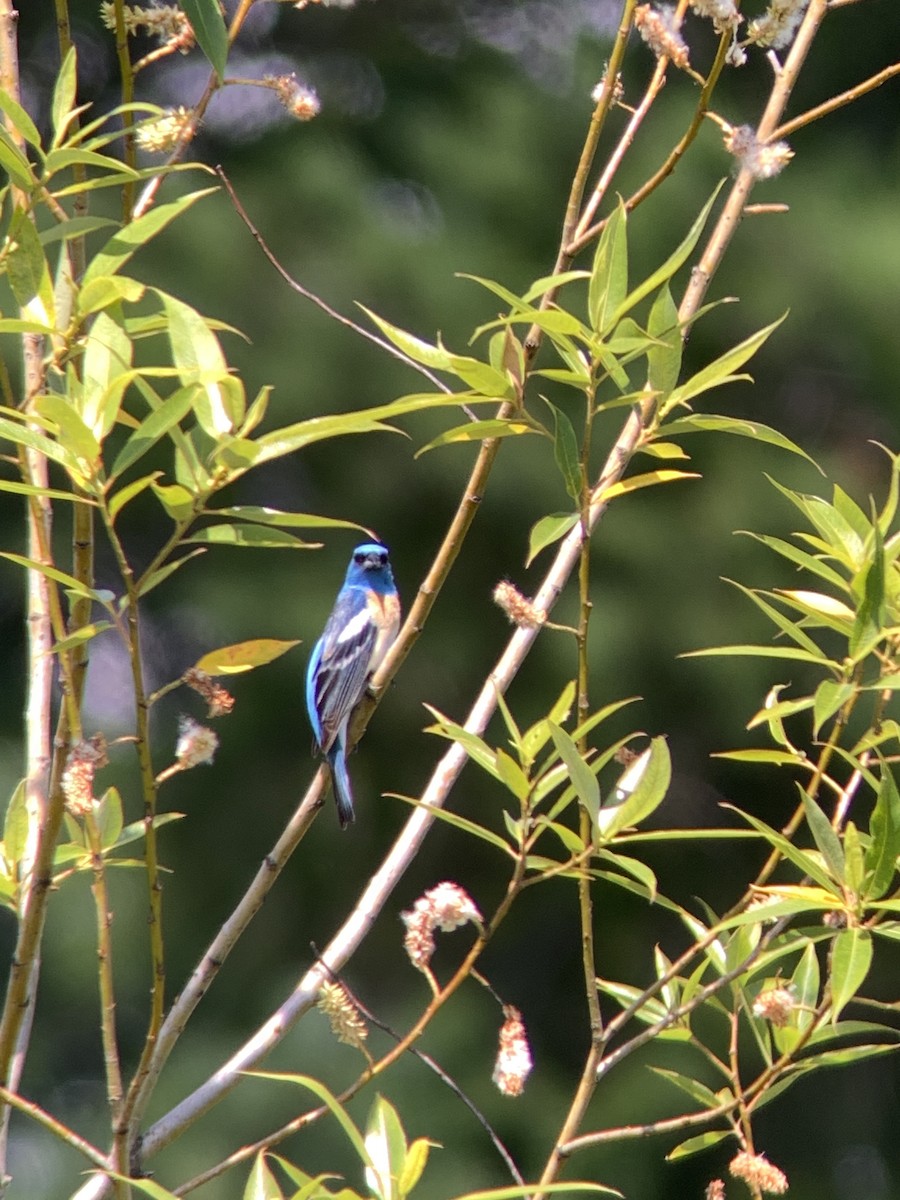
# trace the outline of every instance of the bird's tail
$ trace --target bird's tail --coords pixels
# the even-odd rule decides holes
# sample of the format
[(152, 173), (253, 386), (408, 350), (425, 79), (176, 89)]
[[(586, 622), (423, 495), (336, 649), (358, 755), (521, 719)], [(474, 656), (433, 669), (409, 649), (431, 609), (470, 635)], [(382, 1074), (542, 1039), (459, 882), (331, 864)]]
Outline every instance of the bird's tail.
[(351, 787), (346, 764), (345, 749), (339, 738), (328, 752), (327, 757), (331, 769), (334, 793), (340, 825), (343, 830), (354, 821), (354, 812)]

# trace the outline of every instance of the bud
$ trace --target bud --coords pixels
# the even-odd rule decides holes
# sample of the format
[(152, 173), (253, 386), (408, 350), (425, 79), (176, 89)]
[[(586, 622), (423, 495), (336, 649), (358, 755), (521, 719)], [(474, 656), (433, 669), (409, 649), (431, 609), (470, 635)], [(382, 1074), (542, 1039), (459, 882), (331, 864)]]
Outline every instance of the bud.
[(339, 1041), (361, 1050), (368, 1035), (368, 1029), (354, 1002), (343, 985), (335, 981), (323, 984), (318, 996), (317, 1006), (328, 1018), (332, 1032)]
[(746, 1182), (750, 1188), (769, 1194), (781, 1195), (788, 1191), (788, 1179), (781, 1170), (769, 1162), (765, 1156), (753, 1154), (741, 1150), (729, 1164), (729, 1170), (732, 1175)]
[(766, 13), (750, 22), (747, 31), (748, 40), (761, 46), (782, 49), (788, 46), (793, 40), (796, 29), (802, 19), (809, 0), (772, 0), (767, 9)]
[(182, 681), (203, 697), (208, 706), (208, 715), (210, 719), (229, 714), (234, 707), (235, 699), (229, 692), (205, 672), (196, 668), (190, 668), (182, 677)]
[[(186, 54), (193, 46), (195, 39), (194, 32), (187, 15), (176, 5), (165, 5), (159, 4), (146, 7), (123, 5), (123, 21), (126, 33), (130, 36), (136, 36), (143, 28), (148, 36), (155, 36), (165, 45)], [(101, 18), (105, 26), (113, 31), (117, 28), (115, 3), (110, 0), (104, 0), (100, 7)]]
[(537, 608), (519, 592), (511, 582), (504, 580), (497, 584), (493, 593), (493, 600), (506, 614), (510, 622), (521, 628), (537, 629), (545, 623), (547, 615), (545, 611)]
[(727, 28), (736, 27), (740, 21), (740, 14), (734, 0), (691, 0), (691, 7), (696, 15), (711, 19), (715, 29), (718, 33), (722, 33)]
[(750, 171), (756, 179), (767, 179), (778, 175), (794, 155), (786, 142), (781, 141), (769, 144), (760, 142), (751, 126), (744, 125), (736, 127), (727, 127), (724, 136), (725, 149), (736, 158), (740, 167)]
[(782, 1028), (788, 1024), (795, 1009), (795, 1002), (794, 997), (790, 989), (785, 987), (774, 987), (760, 992), (755, 1001), (752, 1010), (755, 1015), (769, 1021), (775, 1027)]
[(266, 76), (264, 81), (275, 91), (282, 105), (291, 116), (302, 121), (308, 121), (317, 116), (321, 108), (321, 103), (314, 89), (300, 82), (295, 75), (293, 73), (279, 76)]
[(504, 1095), (517, 1096), (521, 1094), (526, 1080), (532, 1069), (532, 1060), (525, 1029), (519, 1012), (514, 1006), (503, 1006), (505, 1020), (499, 1035), (499, 1049), (492, 1077), (493, 1081)]
[(66, 801), (66, 807), (74, 816), (83, 816), (92, 809), (95, 802), (93, 794), (93, 784), (95, 771), (107, 765), (108, 761), (106, 741), (102, 734), (96, 734), (92, 738), (78, 742), (71, 747), (61, 781), (61, 788)]
[(193, 117), (193, 113), (182, 105), (176, 108), (167, 110), (163, 115), (139, 126), (136, 131), (137, 143), (143, 150), (153, 153), (166, 153), (174, 150), (184, 135), (190, 130)]
[(667, 6), (657, 9), (648, 4), (637, 5), (634, 11), (634, 23), (641, 37), (657, 58), (668, 57), (677, 68), (686, 68), (689, 64), (689, 52), (675, 21), (675, 10)]
[(449, 932), (470, 921), (480, 926), (482, 919), (479, 910), (465, 891), (453, 882), (445, 881), (428, 890), (416, 902), (412, 910), (401, 914), (401, 918), (406, 926), (404, 947), (412, 963), (420, 970), (426, 971), (435, 949), (434, 933), (437, 928), (444, 932)]
[(219, 743), (217, 735), (210, 729), (200, 724), (188, 716), (181, 716), (179, 723), (179, 734), (176, 746), (175, 757), (182, 770), (186, 770), (202, 764), (211, 764)]

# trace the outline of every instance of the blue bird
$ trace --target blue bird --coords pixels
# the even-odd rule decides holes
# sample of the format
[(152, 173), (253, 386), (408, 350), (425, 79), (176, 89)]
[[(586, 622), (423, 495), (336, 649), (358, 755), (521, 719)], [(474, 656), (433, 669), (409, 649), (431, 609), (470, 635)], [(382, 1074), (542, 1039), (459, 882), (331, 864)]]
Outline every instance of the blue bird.
[(399, 629), (401, 610), (386, 547), (376, 543), (364, 543), (354, 550), (344, 581), (322, 635), (313, 650), (308, 664), (306, 680), (306, 704), (317, 747), (330, 765), (340, 825), (345, 829), (354, 819), (352, 795), (346, 763), (346, 742), (350, 715), (365, 692), (367, 681), (383, 660)]

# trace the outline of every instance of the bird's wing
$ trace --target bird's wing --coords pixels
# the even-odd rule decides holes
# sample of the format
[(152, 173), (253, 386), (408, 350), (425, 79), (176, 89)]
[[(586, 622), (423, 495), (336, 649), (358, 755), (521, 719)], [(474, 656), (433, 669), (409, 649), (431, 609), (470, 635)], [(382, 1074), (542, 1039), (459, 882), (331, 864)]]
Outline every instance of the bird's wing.
[(324, 751), (331, 746), (340, 729), (363, 694), (378, 630), (372, 621), (364, 590), (352, 588), (344, 590), (339, 596), (317, 649), (317, 662), (314, 677), (314, 703), (321, 727), (320, 745)]

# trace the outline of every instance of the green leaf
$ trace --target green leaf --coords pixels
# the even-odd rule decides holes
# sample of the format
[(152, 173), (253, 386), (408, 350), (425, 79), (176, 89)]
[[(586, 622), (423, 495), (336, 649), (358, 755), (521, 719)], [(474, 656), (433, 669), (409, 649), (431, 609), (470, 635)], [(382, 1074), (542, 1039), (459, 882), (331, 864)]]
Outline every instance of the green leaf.
[(855, 686), (851, 683), (828, 679), (824, 679), (818, 686), (815, 693), (813, 712), (814, 720), (813, 735), (816, 739), (824, 722), (834, 715), (856, 692)]
[(401, 1198), (406, 1197), (414, 1188), (419, 1181), (427, 1164), (430, 1150), (435, 1143), (426, 1138), (418, 1138), (413, 1141), (408, 1149), (403, 1168), (398, 1178), (398, 1188)]
[(111, 787), (103, 795), (95, 811), (95, 818), (100, 836), (101, 847), (105, 850), (111, 848), (116, 845), (123, 829), (123, 811), (121, 797), (116, 787)]
[(848, 648), (851, 659), (860, 659), (866, 656), (880, 640), (881, 631), (885, 623), (885, 562), (884, 545), (880, 529), (876, 523), (874, 530), (874, 543), (871, 550), (871, 558), (863, 573), (863, 597), (856, 616)]
[(602, 493), (603, 502), (608, 502), (618, 497), (647, 487), (690, 479), (701, 478), (697, 472), (688, 472), (672, 469), (660, 469), (636, 476), (632, 476), (609, 485)]
[(545, 402), (551, 410), (554, 418), (554, 457), (561, 474), (566, 491), (575, 503), (579, 502), (582, 491), (582, 471), (578, 444), (573, 426), (567, 415), (544, 397)]
[(90, 261), (81, 282), (82, 289), (93, 280), (102, 276), (113, 275), (127, 262), (138, 249), (154, 237), (173, 220), (202, 197), (211, 194), (218, 189), (211, 188), (187, 194), (172, 202), (154, 207), (119, 230)]
[(115, 424), (124, 393), (132, 377), (131, 369), (133, 346), (120, 321), (107, 312), (101, 311), (94, 319), (87, 339), (83, 364), (83, 394), (79, 407), (82, 420), (95, 439), (99, 441), (105, 438)]
[(897, 859), (900, 854), (900, 797), (892, 771), (887, 764), (882, 763), (880, 783), (876, 803), (870, 819), (870, 842), (865, 855), (865, 865), (868, 875), (865, 886), (866, 899), (881, 899), (889, 889), (897, 869)]
[(232, 431), (243, 417), (243, 411), (234, 405), (232, 391), (226, 382), (228, 375), (228, 367), (218, 339), (207, 322), (195, 309), (167, 293), (159, 293), (167, 316), (167, 330), (174, 364), (178, 370), (181, 385), (200, 384), (204, 390), (195, 396), (194, 410), (201, 427), (214, 440)]
[(3, 837), (3, 856), (11, 874), (15, 874), (15, 869), (23, 855), (27, 844), (29, 823), (27, 805), (26, 780), (20, 780), (10, 798), (5, 815)]
[(698, 1081), (673, 1070), (651, 1066), (650, 1070), (655, 1074), (671, 1083), (696, 1101), (702, 1109), (716, 1109), (721, 1105), (721, 1099), (710, 1088)]
[(807, 822), (817, 847), (838, 883), (845, 883), (845, 858), (840, 839), (822, 810), (806, 791), (801, 790), (802, 800)]
[(667, 436), (696, 432), (721, 432), (748, 438), (786, 450), (808, 460), (820, 469), (811, 457), (795, 443), (776, 430), (760, 422), (710, 414), (692, 414), (692, 415), (664, 422), (662, 429)]
[(53, 281), (34, 223), (21, 208), (16, 208), (9, 226), (6, 268), (9, 284), (19, 308), (21, 318), (36, 321), (50, 330), (54, 329), (56, 317)]
[(564, 537), (575, 525), (579, 523), (580, 517), (578, 513), (567, 514), (563, 513), (556, 513), (540, 519), (532, 528), (529, 538), (529, 546), (526, 567), (530, 565), (538, 554), (545, 548)]
[(169, 516), (177, 522), (188, 520), (195, 513), (195, 499), (191, 492), (181, 484), (164, 485), (152, 480), (150, 486)]
[(661, 289), (651, 309), (648, 325), (648, 332), (662, 344), (651, 347), (647, 352), (648, 370), (648, 387), (665, 398), (676, 385), (681, 367), (683, 344), (677, 308), (667, 283)]
[[(41, 141), (39, 132), (28, 113), (13, 97), (5, 87), (0, 90), (0, 109), (8, 119), (8, 123), (21, 137), (24, 141), (40, 151)], [(0, 122), (0, 127), (5, 138), (11, 137), (5, 123)]]
[(155, 444), (192, 411), (194, 402), (200, 390), (199, 384), (190, 384), (177, 390), (163, 402), (161, 406), (149, 414), (131, 434), (116, 457), (110, 473), (110, 479), (115, 479), (147, 453)]
[(65, 638), (54, 644), (51, 648), (50, 653), (57, 654), (63, 653), (75, 647), (83, 645), (87, 641), (92, 639), (99, 634), (112, 627), (112, 623), (108, 621), (100, 621), (84, 625)]
[(146, 289), (144, 284), (127, 276), (109, 275), (94, 278), (89, 284), (79, 290), (77, 297), (77, 312), (83, 316), (87, 316), (105, 309), (121, 301), (135, 303), (141, 299)]
[(437, 709), (425, 703), (425, 708), (436, 719), (436, 725), (425, 728), (425, 732), (435, 734), (459, 743), (471, 759), (496, 779), (500, 779), (494, 752), (483, 739), (447, 718)]
[(790, 543), (779, 538), (742, 530), (738, 532), (750, 537), (769, 547), (790, 561), (820, 577), (838, 590), (846, 591), (847, 584), (844, 578), (819, 557), (811, 555)]
[(373, 531), (355, 522), (312, 514), (287, 512), (266, 507), (247, 505), (205, 510), (205, 516), (232, 518), (236, 520), (290, 528), (345, 529), (360, 531), (374, 538)]
[(625, 828), (637, 825), (653, 813), (666, 796), (671, 780), (671, 760), (665, 737), (655, 737), (645, 751), (627, 767), (620, 778), (614, 794), (614, 803), (605, 805), (599, 812), (598, 828), (602, 836), (609, 839)]
[(815, 944), (810, 940), (805, 947), (792, 976), (791, 982), (797, 1005), (796, 1022), (798, 1030), (805, 1031), (812, 1023), (819, 996), (820, 980), (819, 964)]
[(474, 403), (486, 403), (488, 399), (469, 394), (455, 395), (440, 393), (417, 394), (402, 397), (392, 402), (365, 410), (314, 418), (284, 427), (261, 436), (254, 444), (257, 448), (256, 461), (261, 463), (300, 450), (313, 443), (327, 438), (380, 431), (398, 433), (395, 427), (382, 423), (387, 419), (422, 411)]
[(204, 655), (194, 664), (194, 669), (213, 676), (243, 673), (273, 661), (299, 644), (299, 640), (283, 640), (268, 638), (259, 638), (225, 646)]
[(836, 890), (834, 880), (824, 871), (815, 857), (799, 849), (788, 839), (751, 814), (747, 813), (732, 805), (728, 804), (723, 806), (732, 810), (755, 829), (763, 835), (773, 848), (799, 868), (802, 873), (810, 876), (826, 892), (835, 896), (836, 907), (840, 902), (840, 892)]
[[(785, 318), (786, 315), (750, 336), (736, 346), (727, 351), (713, 362), (690, 378), (682, 385), (672, 392), (662, 411), (667, 412), (676, 406), (684, 404), (706, 391), (738, 378), (733, 373), (746, 363), (759, 349)], [(729, 429), (728, 432), (737, 432), (737, 429)], [(803, 457), (810, 457), (801, 452)]]
[(394, 1107), (379, 1094), (370, 1109), (366, 1127), (365, 1144), (373, 1165), (366, 1172), (367, 1183), (381, 1200), (402, 1200), (397, 1181), (405, 1166), (407, 1147), (405, 1135), (398, 1115)]
[(854, 997), (864, 982), (871, 965), (873, 949), (871, 932), (858, 926), (839, 930), (835, 937), (831, 953), (831, 972), (830, 985), (832, 1004), (831, 1022), (836, 1022), (845, 1005)]
[[(385, 793), (388, 797), (397, 799), (414, 807), (421, 807), (437, 819), (490, 844), (508, 855), (510, 851), (509, 845), (499, 836), (492, 831), (476, 823), (447, 810), (427, 803), (423, 803), (415, 798), (396, 793)], [(435, 732), (435, 730), (428, 730), (425, 732)], [(490, 772), (496, 776), (496, 772)]]
[(52, 393), (47, 393), (36, 398), (35, 409), (40, 416), (54, 424), (57, 430), (57, 438), (78, 461), (79, 467), (86, 476), (93, 476), (96, 472), (100, 455), (100, 446), (95, 436), (79, 415), (72, 403), (63, 396)]
[(469, 422), (446, 431), (415, 452), (415, 459), (434, 449), (442, 446), (526, 434), (534, 434), (539, 431), (527, 422), (498, 418)]
[(709, 1131), (685, 1140), (666, 1154), (666, 1161), (676, 1161), (706, 1150), (726, 1139), (733, 1136), (730, 1130), (723, 1131)]
[(243, 524), (233, 523), (207, 526), (196, 531), (183, 539), (185, 543), (226, 545), (238, 547), (267, 548), (312, 549), (321, 547), (322, 543), (305, 541), (298, 537), (281, 529), (254, 524)]
[(527, 777), (518, 763), (502, 749), (497, 749), (495, 753), (495, 761), (500, 780), (509, 791), (523, 804), (528, 800), (530, 792), (530, 785)]
[(804, 649), (779, 646), (753, 645), (727, 645), (716, 647), (711, 647), (683, 653), (678, 657), (686, 658), (716, 656), (743, 656), (785, 659), (831, 667), (831, 661), (823, 655), (810, 652)]
[(569, 681), (545, 718), (538, 721), (525, 732), (522, 739), (522, 752), (527, 762), (531, 763), (543, 749), (550, 737), (550, 721), (560, 726), (568, 719), (575, 696), (575, 681)]
[(549, 725), (551, 737), (558, 753), (564, 764), (575, 791), (591, 818), (592, 822), (596, 827), (600, 810), (600, 789), (592, 770), (584, 760), (575, 743), (566, 731), (550, 721)]
[(91, 588), (73, 576), (51, 566), (11, 552), (0, 552), (0, 558), (4, 558), (27, 569), (35, 571), (60, 584), (80, 596), (100, 602), (104, 599), (102, 593)]
[(181, 0), (181, 6), (190, 21), (198, 44), (213, 68), (220, 84), (225, 72), (229, 46), (228, 33), (221, 8), (217, 0)]
[(620, 197), (616, 209), (610, 214), (598, 243), (594, 258), (589, 286), (588, 310), (592, 328), (598, 333), (604, 333), (611, 325), (611, 318), (622, 302), (627, 292), (628, 277), (627, 218), (624, 204)]
[(683, 241), (664, 263), (646, 279), (639, 283), (632, 292), (628, 294), (614, 314), (611, 323), (615, 325), (628, 312), (647, 296), (651, 294), (669, 280), (687, 260), (698, 241), (712, 206), (722, 186), (720, 182), (699, 214)]
[(120, 1175), (113, 1171), (108, 1172), (110, 1179), (121, 1182), (153, 1200), (178, 1200), (177, 1195), (151, 1179), (143, 1178), (133, 1178)]
[(398, 348), (408, 359), (434, 370), (451, 372), (452, 354), (443, 347), (429, 343), (388, 322), (361, 304), (361, 309), (384, 334), (392, 344)]
[(826, 548), (832, 551), (835, 558), (856, 572), (863, 568), (865, 561), (865, 542), (837, 508), (820, 497), (794, 492), (768, 476), (769, 482), (804, 515), (826, 544)]
[(70, 46), (59, 69), (54, 87), (51, 109), (51, 122), (54, 136), (51, 144), (53, 148), (60, 144), (72, 118), (75, 105), (77, 81), (77, 63), (75, 46)]
[(373, 1165), (362, 1136), (347, 1111), (327, 1088), (317, 1080), (306, 1075), (255, 1071), (246, 1073), (254, 1078), (293, 1083), (311, 1091), (318, 1099), (324, 1103), (335, 1117), (351, 1143), (355, 1152), (363, 1165), (371, 1169)]
[(538, 1191), (542, 1194), (588, 1192), (612, 1196), (623, 1200), (623, 1194), (617, 1189), (590, 1182), (578, 1181), (536, 1185), (510, 1186), (472, 1192), (456, 1197), (455, 1200), (523, 1200)]
[(110, 519), (113, 523), (121, 511), (129, 502), (142, 492), (163, 474), (161, 471), (155, 471), (130, 483), (113, 494), (108, 501), (108, 508)]
[[(15, 143), (4, 124), (0, 121), (0, 167), (6, 171), (13, 183), (25, 192), (30, 194), (39, 184), (33, 172), (30, 162)], [(5, 102), (10, 99), (4, 91), (0, 89), (0, 107), (5, 107)]]
[(192, 559), (206, 552), (204, 547), (199, 547), (193, 551), (142, 577), (138, 586), (138, 596), (144, 596), (154, 589), (176, 571)]
[(51, 488), (45, 488), (35, 485), (24, 483), (14, 480), (0, 479), (0, 490), (22, 495), (41, 496), (52, 499), (82, 503), (93, 506), (96, 502), (92, 500), (73, 493)]
[(283, 1194), (274, 1176), (266, 1163), (265, 1152), (260, 1150), (254, 1160), (243, 1194), (242, 1200), (284, 1200)]

